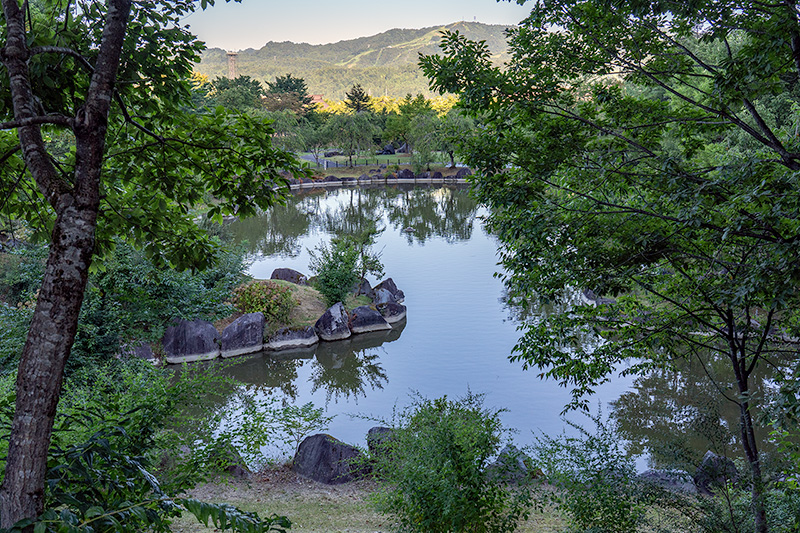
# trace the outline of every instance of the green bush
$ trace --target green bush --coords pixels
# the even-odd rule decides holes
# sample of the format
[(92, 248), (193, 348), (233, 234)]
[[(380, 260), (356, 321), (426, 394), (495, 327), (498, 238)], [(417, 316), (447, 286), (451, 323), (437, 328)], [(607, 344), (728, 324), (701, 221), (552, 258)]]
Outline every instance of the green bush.
[[(209, 458), (219, 443), (220, 417), (225, 416), (225, 410), (209, 409), (207, 392), (229, 393), (236, 387), (232, 380), (217, 376), (202, 367), (186, 367), (179, 373), (156, 368), (142, 360), (115, 361), (88, 366), (66, 380), (56, 419), (48, 464), (44, 514), (36, 522), (36, 531), (168, 531), (171, 518), (185, 511), (195, 514), (201, 522), (213, 521), (218, 528), (242, 531), (282, 531), (290, 523), (282, 517), (263, 519), (230, 506), (208, 504), (177, 496), (206, 478), (212, 466), (227, 466), (210, 463)], [(14, 377), (11, 373), (0, 377), (0, 431), (7, 432), (13, 412), (14, 398), (13, 389)], [(247, 446), (255, 438), (263, 439), (264, 434), (254, 422), (247, 427), (248, 435), (242, 442)], [(0, 439), (0, 457), (6, 457), (7, 441)]]
[(557, 437), (541, 436), (532, 447), (533, 466), (543, 472), (547, 482), (555, 487), (556, 491), (543, 491), (544, 498), (565, 513), (574, 529), (578, 531), (614, 532), (625, 533), (634, 532), (644, 520), (646, 508), (651, 502), (642, 491), (642, 486), (635, 481), (636, 471), (634, 461), (624, 453), (620, 446), (620, 440), (613, 428), (602, 423), (599, 416), (593, 418), (597, 429), (593, 435), (579, 425), (566, 421), (580, 433), (575, 437), (561, 436)]
[(515, 530), (519, 520), (527, 518), (531, 497), (526, 487), (508, 487), (496, 476), (487, 475), (487, 467), (491, 458), (497, 454), (504, 432), (499, 419), (500, 412), (483, 408), (482, 396), (471, 394), (453, 402), (445, 397), (433, 400), (419, 399), (401, 414), (398, 426), (392, 438), (384, 440), (375, 456), (374, 472), (383, 489), (377, 491), (376, 502), (379, 510), (396, 516), (403, 530), (432, 533), (443, 532), (510, 532)]
[(289, 315), (297, 304), (290, 288), (282, 286), (271, 280), (257, 280), (238, 287), (234, 290), (233, 303), (238, 310), (244, 313), (262, 312), (268, 321), (284, 323), (288, 320)]
[(345, 302), (352, 288), (369, 273), (378, 276), (383, 276), (383, 266), (380, 260), (380, 254), (373, 252), (371, 248), (377, 237), (384, 229), (378, 230), (374, 222), (366, 225), (361, 231), (353, 233), (340, 235), (332, 239), (330, 245), (321, 244), (314, 250), (308, 250), (311, 257), (310, 270), (316, 274), (315, 285), (325, 298), (328, 305), (333, 305), (338, 302)]
[(311, 258), (310, 270), (316, 274), (315, 286), (323, 296), (330, 307), (338, 302), (345, 302), (350, 291), (359, 280), (356, 270), (359, 253), (355, 246), (343, 239), (332, 239), (330, 246), (321, 244), (314, 250), (309, 250)]
[[(169, 321), (174, 318), (214, 320), (232, 314), (233, 308), (228, 301), (232, 290), (244, 280), (245, 263), (243, 250), (227, 250), (220, 253), (216, 264), (201, 272), (180, 271), (158, 267), (143, 253), (121, 243), (108, 257), (95, 262), (95, 269), (90, 276), (82, 307), (78, 328), (67, 370), (69, 374), (86, 365), (108, 360), (118, 354), (123, 343), (134, 340), (156, 340), (161, 338)], [(11, 307), (16, 307), (19, 312), (6, 308), (0, 313), (0, 323), (3, 327), (3, 346), (0, 350), (0, 370), (13, 368), (27, 332), (27, 324), (42, 277), (47, 248), (42, 247), (28, 247), (3, 256), (3, 267), (0, 271), (0, 294)]]

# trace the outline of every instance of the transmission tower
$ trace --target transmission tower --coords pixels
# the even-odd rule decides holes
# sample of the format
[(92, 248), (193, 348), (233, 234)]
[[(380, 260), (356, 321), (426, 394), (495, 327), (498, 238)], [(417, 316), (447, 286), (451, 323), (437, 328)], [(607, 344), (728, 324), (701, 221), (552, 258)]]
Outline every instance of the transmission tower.
[(236, 79), (236, 60), (239, 52), (229, 51), (227, 52), (228, 62), (228, 79)]

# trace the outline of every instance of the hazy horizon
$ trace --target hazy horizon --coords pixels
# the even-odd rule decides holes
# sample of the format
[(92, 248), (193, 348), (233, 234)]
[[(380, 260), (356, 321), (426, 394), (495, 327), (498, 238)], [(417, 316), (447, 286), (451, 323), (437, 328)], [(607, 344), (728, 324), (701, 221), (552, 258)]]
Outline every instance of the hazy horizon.
[(315, 45), (332, 43), (375, 35), (393, 29), (415, 29), (447, 25), (461, 21), (506, 25), (515, 25), (529, 14), (529, 9), (514, 2), (494, 2), (490, 0), (440, 0), (434, 4), (420, 0), (406, 0), (398, 10), (376, 9), (373, 2), (362, 0), (342, 0), (336, 3), (337, 9), (330, 10), (330, 3), (316, 0), (301, 0), (273, 5), (263, 0), (245, 0), (241, 3), (220, 2), (204, 11), (200, 11), (184, 19), (194, 33), (210, 47), (230, 50), (258, 49), (271, 41), (279, 42), (288, 41)]

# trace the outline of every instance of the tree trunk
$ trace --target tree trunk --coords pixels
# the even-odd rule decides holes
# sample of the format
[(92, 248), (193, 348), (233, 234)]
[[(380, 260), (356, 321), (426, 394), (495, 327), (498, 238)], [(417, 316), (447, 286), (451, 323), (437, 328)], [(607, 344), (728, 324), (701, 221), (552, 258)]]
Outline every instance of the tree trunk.
[(751, 470), (752, 483), (751, 496), (754, 520), (754, 528), (757, 533), (767, 533), (768, 529), (764, 491), (764, 483), (760, 465), (760, 461), (755, 433), (750, 410), (749, 402), (745, 400), (740, 403), (740, 416), (741, 436), (746, 457)]
[[(86, 97), (71, 124), (76, 140), (75, 170), (71, 183), (58, 174), (50, 161), (38, 125), (17, 127), (26, 165), (41, 191), (57, 214), (45, 274), (18, 369), (16, 387), (16, 409), (12, 423), (4, 478), (0, 491), (0, 527), (7, 528), (24, 519), (38, 517), (44, 510), (44, 492), (47, 458), (56, 410), (63, 381), (63, 372), (73, 344), (92, 257), (99, 204), (99, 191), (110, 105), (131, 8), (131, 0), (106, 0), (107, 10), (102, 37)], [(9, 75), (15, 119), (25, 120), (36, 116), (36, 102), (30, 83), (28, 68), (30, 57), (25, 21), (17, 0), (2, 0), (8, 35), (1, 57)]]
[(95, 223), (97, 212), (96, 206), (83, 210), (70, 205), (57, 219), (47, 265), (36, 308), (18, 369), (16, 409), (12, 425), (5, 475), (0, 492), (0, 527), (9, 528), (20, 519), (37, 517), (42, 513), (44, 504), (44, 491), (47, 457), (56, 409), (62, 386), (64, 368), (74, 340), (93, 248)]

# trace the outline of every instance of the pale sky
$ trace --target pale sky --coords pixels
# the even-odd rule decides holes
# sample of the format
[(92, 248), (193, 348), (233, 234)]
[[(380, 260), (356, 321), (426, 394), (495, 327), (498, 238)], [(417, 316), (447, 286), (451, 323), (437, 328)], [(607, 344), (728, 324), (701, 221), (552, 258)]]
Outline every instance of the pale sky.
[(515, 25), (529, 14), (531, 5), (519, 6), (515, 2), (488, 0), (343, 0), (333, 1), (311, 0), (243, 0), (239, 3), (217, 0), (217, 5), (204, 11), (200, 10), (185, 19), (193, 32), (211, 48), (216, 47), (229, 50), (258, 49), (270, 41), (287, 41), (323, 44), (373, 35), (395, 28), (421, 28), (442, 25), (464, 20), (493, 24)]

